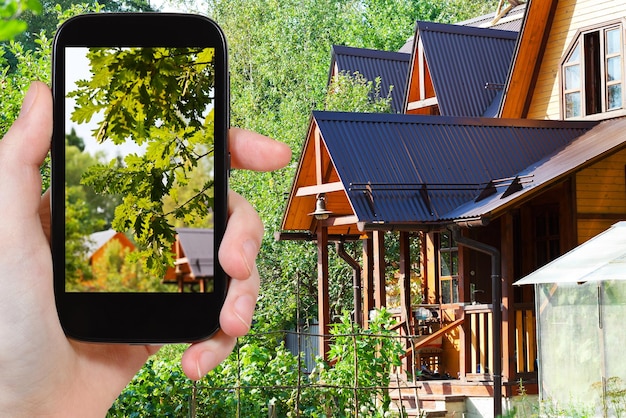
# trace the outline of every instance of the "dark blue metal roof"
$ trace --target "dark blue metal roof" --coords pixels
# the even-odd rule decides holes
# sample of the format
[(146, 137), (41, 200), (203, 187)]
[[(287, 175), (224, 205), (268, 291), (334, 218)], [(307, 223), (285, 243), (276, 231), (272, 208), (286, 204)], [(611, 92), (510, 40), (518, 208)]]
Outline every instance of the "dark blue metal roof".
[(517, 32), (418, 21), (416, 26), (417, 34), (423, 45), (425, 57), (430, 71), (441, 114), (447, 116), (464, 116), (475, 117), (484, 116), (498, 95), (499, 91), (506, 82), (510, 64), (516, 43)]
[(357, 72), (361, 74), (368, 80), (373, 81), (380, 76), (381, 80), (381, 96), (386, 97), (389, 93), (390, 86), (394, 86), (391, 93), (392, 101), (392, 109), (397, 113), (402, 113), (405, 97), (406, 80), (409, 66), (410, 54), (340, 46), (335, 45), (332, 50), (333, 64), (336, 65), (339, 72), (346, 72), (350, 74)]
[(371, 114), (324, 112), (314, 112), (313, 116), (337, 173), (344, 186), (353, 209), (360, 222), (373, 223), (410, 224), (446, 221), (445, 215), (467, 202), (473, 201), (490, 181), (508, 178), (566, 145), (593, 127), (596, 123), (576, 122), (496, 119), (490, 118), (462, 118), (393, 114)]

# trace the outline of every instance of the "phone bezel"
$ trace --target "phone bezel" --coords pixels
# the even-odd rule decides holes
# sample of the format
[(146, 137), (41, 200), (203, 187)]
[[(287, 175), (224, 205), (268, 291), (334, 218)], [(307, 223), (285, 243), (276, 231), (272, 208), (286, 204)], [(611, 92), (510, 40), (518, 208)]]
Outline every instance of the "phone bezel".
[[(64, 333), (74, 339), (93, 342), (153, 344), (199, 341), (208, 338), (218, 330), (220, 314), (229, 281), (218, 262), (217, 252), (226, 227), (229, 162), (228, 144), (229, 112), (229, 84), (226, 40), (219, 26), (210, 19), (200, 15), (167, 13), (99, 13), (79, 15), (68, 20), (58, 29), (53, 45), (52, 72), (52, 90), (54, 101), (54, 125), (51, 149), (51, 209), (52, 213), (51, 246), (53, 258), (54, 288), (57, 311)], [(65, 47), (99, 47), (215, 47), (215, 152), (215, 184), (214, 233), (215, 240), (214, 293), (81, 293), (65, 292)]]

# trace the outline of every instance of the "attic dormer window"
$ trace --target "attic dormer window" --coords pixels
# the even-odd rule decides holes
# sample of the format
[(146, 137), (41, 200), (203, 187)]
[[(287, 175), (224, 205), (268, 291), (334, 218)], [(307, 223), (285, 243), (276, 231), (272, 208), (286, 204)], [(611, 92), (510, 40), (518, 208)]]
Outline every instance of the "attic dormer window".
[(577, 118), (624, 108), (623, 81), (623, 51), (622, 28), (621, 24), (580, 32), (569, 49), (562, 64), (563, 99), (564, 118)]

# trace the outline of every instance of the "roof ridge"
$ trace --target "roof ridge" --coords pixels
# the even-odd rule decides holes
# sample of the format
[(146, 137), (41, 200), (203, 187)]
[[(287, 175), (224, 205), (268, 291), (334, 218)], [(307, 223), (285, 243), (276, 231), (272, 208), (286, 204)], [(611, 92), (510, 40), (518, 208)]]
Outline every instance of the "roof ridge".
[(506, 119), (500, 118), (478, 117), (446, 116), (424, 115), (392, 113), (378, 113), (344, 112), (316, 110), (312, 112), (312, 117), (319, 121), (338, 121), (358, 123), (360, 122), (371, 123), (411, 123), (429, 125), (457, 125), (478, 126), (524, 128), (522, 127), (535, 128), (578, 128), (589, 129), (597, 125), (600, 121), (576, 121), (525, 119)]
[(417, 20), (416, 25), (418, 32), (427, 31), (446, 33), (469, 36), (473, 36), (493, 38), (508, 39), (517, 40), (518, 32), (516, 31), (505, 30), (499, 29), (478, 27), (474, 26), (466, 26), (454, 24), (439, 23), (435, 22), (423, 21)]
[(402, 61), (409, 61), (411, 54), (397, 51), (389, 51), (366, 48), (360, 48), (342, 45), (332, 45), (332, 55), (347, 55), (352, 56), (373, 58)]

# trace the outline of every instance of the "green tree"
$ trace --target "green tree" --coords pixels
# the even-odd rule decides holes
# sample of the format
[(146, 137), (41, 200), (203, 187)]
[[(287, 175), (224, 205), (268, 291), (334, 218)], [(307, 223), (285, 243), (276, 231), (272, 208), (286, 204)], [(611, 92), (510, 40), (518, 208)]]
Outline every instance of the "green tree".
[(84, 152), (85, 146), (83, 139), (79, 136), (78, 136), (74, 127), (73, 126), (69, 134), (66, 134), (66, 141), (68, 145), (73, 146), (74, 146), (79, 149), (80, 152)]
[[(22, 101), (31, 82), (36, 79), (50, 84), (51, 71), (52, 37), (42, 33), (35, 33), (27, 31), (28, 36), (32, 39), (32, 43), (27, 47), (19, 40), (0, 43), (0, 75), (2, 87), (0, 91), (0, 138), (3, 137), (18, 115), (20, 110)], [(56, 26), (75, 14), (98, 11), (98, 6), (92, 7), (81, 5), (76, 5), (67, 10), (62, 10), (60, 6), (51, 8), (56, 18)], [(48, 190), (50, 182), (50, 162), (48, 157), (41, 167), (42, 181), (42, 190)]]
[[(0, 44), (0, 75), (2, 82), (2, 89), (0, 89), (0, 134), (3, 136), (17, 117), (20, 109), (22, 100), (32, 80), (50, 81), (50, 59), (52, 51), (50, 38), (43, 36), (36, 39), (37, 48), (30, 50), (26, 49), (21, 43), (12, 41), (6, 44)], [(12, 70), (7, 60), (6, 55), (14, 55), (17, 60), (16, 68)]]
[(89, 207), (82, 198), (82, 188), (75, 186), (66, 187), (65, 202), (65, 266), (67, 283), (72, 286), (84, 280), (89, 280), (91, 277), (91, 270), (87, 261), (89, 248), (88, 235), (103, 228), (104, 223), (101, 219), (93, 217)]
[[(261, 345), (253, 341), (239, 343), (233, 354), (194, 386), (182, 373), (178, 359), (184, 346), (167, 346), (142, 368), (108, 412), (107, 417), (189, 416), (193, 408), (197, 417), (224, 417), (237, 416), (254, 417), (268, 416), (270, 403), (279, 417), (295, 417), (351, 416), (357, 407), (362, 416), (382, 417), (389, 410), (390, 400), (384, 388), (389, 386), (391, 368), (401, 363), (402, 345), (395, 331), (391, 331), (394, 321), (385, 309), (379, 311), (369, 330), (362, 330), (352, 324), (348, 313), (342, 314), (340, 322), (334, 327), (331, 348), (332, 368), (319, 357), (313, 374), (298, 373), (298, 358), (290, 353), (282, 342), (271, 347)], [(355, 388), (358, 401), (355, 403)]]
[(381, 96), (381, 81), (380, 76), (373, 81), (367, 80), (363, 75), (358, 72), (351, 74), (346, 72), (342, 72), (331, 80), (325, 102), (325, 110), (334, 111), (366, 112), (381, 113), (392, 113), (391, 100), (391, 93), (392, 85), (386, 98)]
[(128, 262), (128, 256), (133, 249), (124, 246), (117, 239), (111, 239), (104, 247), (101, 256), (91, 262), (89, 274), (84, 277), (78, 282), (74, 283), (69, 289), (73, 291), (87, 291), (92, 292), (96, 291), (115, 292), (165, 292), (170, 291), (166, 285), (150, 276), (139, 264)]
[[(92, 187), (83, 183), (82, 179), (83, 173), (87, 172), (91, 167), (107, 163), (104, 152), (98, 152), (94, 155), (81, 150), (82, 138), (77, 137), (70, 140), (79, 144), (75, 145), (66, 144), (65, 167), (66, 187), (73, 188), (76, 199), (80, 199), (86, 206), (89, 212), (89, 216), (93, 218), (102, 220), (101, 229), (110, 228), (114, 218), (115, 209), (121, 201), (121, 197), (118, 195), (103, 196), (96, 193)], [(86, 236), (98, 230), (85, 230)], [(115, 160), (118, 167), (120, 165), (119, 161)]]
[(0, 41), (12, 39), (17, 35), (25, 31), (28, 25), (26, 21), (22, 19), (22, 15), (26, 12), (30, 10), (33, 16), (42, 12), (42, 6), (39, 0), (12, 0), (10, 1), (5, 1), (0, 7)]
[[(19, 114), (23, 98), (32, 80), (40, 80), (49, 83), (50, 77), (51, 40), (43, 36), (36, 39), (37, 48), (33, 50), (25, 50), (22, 44), (12, 41), (6, 45), (0, 44), (0, 74), (2, 85), (0, 92), (0, 138), (3, 137)], [(45, 159), (41, 169), (43, 190), (48, 189), (50, 183), (49, 158)], [(12, 71), (6, 56), (7, 54), (15, 57), (17, 61), (16, 68)]]
[[(232, 356), (223, 362), (195, 385), (186, 378), (181, 369), (178, 359), (182, 353), (183, 346), (165, 346), (159, 354), (145, 365), (116, 401), (108, 412), (107, 417), (179, 417), (186, 416), (209, 417), (237, 417), (237, 410), (244, 417), (257, 417), (268, 416), (268, 405), (272, 399), (277, 405), (278, 416), (287, 416), (288, 411), (287, 406), (293, 390), (271, 387), (284, 385), (288, 387), (296, 386), (298, 377), (297, 360), (282, 344), (270, 348), (252, 344), (241, 344), (237, 348), (238, 357)], [(191, 398), (195, 394), (196, 402)], [(196, 414), (191, 413), (192, 408)]]
[[(22, 13), (22, 19), (24, 26), (29, 28), (15, 37), (16, 41), (21, 43), (28, 50), (34, 50), (36, 46), (35, 40), (40, 36), (45, 36), (52, 39), (60, 21), (60, 13), (71, 10), (101, 11), (114, 12), (129, 11), (140, 12), (153, 10), (148, 0), (41, 0), (40, 10), (34, 9), (27, 10)], [(39, 0), (19, 0), (23, 2), (31, 2)], [(13, 58), (9, 61), (14, 64)]]
[[(65, 164), (66, 212), (65, 210), (66, 233), (65, 244), (66, 274), (73, 290), (78, 290), (82, 282), (92, 280), (91, 268), (87, 262), (87, 258), (89, 247), (88, 236), (95, 232), (101, 231), (111, 227), (115, 209), (121, 200), (120, 196), (110, 196), (104, 197), (96, 194), (93, 188), (82, 183), (82, 174), (91, 167), (104, 161), (104, 154), (100, 153), (93, 155), (81, 150), (84, 146), (83, 140), (73, 131), (66, 137)], [(70, 146), (70, 140), (74, 145)]]

